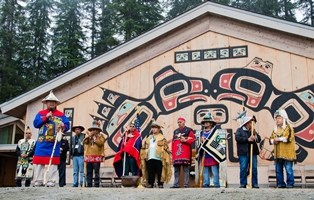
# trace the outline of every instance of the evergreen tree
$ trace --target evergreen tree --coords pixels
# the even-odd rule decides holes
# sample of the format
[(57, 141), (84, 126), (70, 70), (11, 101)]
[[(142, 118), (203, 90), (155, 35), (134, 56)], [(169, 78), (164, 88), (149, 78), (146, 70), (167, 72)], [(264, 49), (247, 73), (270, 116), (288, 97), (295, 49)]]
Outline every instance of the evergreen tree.
[(101, 9), (101, 2), (98, 0), (85, 0), (84, 3), (84, 8), (86, 17), (87, 15), (88, 24), (86, 27), (90, 33), (90, 55), (92, 59), (95, 56), (96, 52), (96, 43), (97, 35), (99, 31), (99, 18), (100, 13), (99, 12)]
[(307, 23), (311, 25), (312, 26), (314, 26), (314, 1), (312, 0), (298, 0), (298, 6), (302, 9), (303, 13), (303, 19), (300, 21), (303, 23)]
[(116, 26), (116, 30), (118, 30), (118, 34), (122, 36), (124, 41), (130, 40), (132, 38), (150, 29), (159, 24), (163, 20), (163, 16), (161, 15), (162, 11), (160, 2), (157, 0), (113, 0), (110, 5), (110, 9), (115, 13), (115, 17), (113, 18), (113, 22)]
[(115, 16), (113, 11), (110, 7), (110, 0), (101, 0), (101, 16), (99, 20), (99, 26), (100, 31), (97, 35), (95, 49), (95, 53), (96, 55), (100, 55), (104, 53), (113, 47), (119, 44), (119, 40), (114, 37), (116, 31), (115, 28), (114, 22), (113, 20)]
[(24, 9), (14, 0), (3, 0), (1, 2), (0, 31), (0, 102), (6, 101), (20, 94), (24, 91), (25, 87), (24, 80), (26, 79), (21, 71), (21, 67), (18, 62), (19, 39), (19, 35), (23, 30), (25, 23)]
[(210, 1), (222, 4), (226, 5), (230, 5), (232, 0), (208, 0)]
[(242, 9), (270, 16), (282, 18), (291, 21), (296, 21), (295, 14), (294, 10), (296, 9), (296, 4), (291, 2), (291, 0), (240, 0), (236, 0), (231, 3), (232, 6)]
[(35, 0), (30, 0), (26, 7), (28, 12), (28, 18), (26, 28), (23, 32), (19, 46), (21, 47), (20, 52), (21, 52), (20, 61), (23, 67), (25, 75), (27, 78), (26, 82), (27, 86), (27, 90), (31, 89), (41, 84), (47, 80), (47, 74), (46, 70), (49, 68), (47, 58), (48, 60), (48, 45), (50, 41), (50, 36), (48, 32), (51, 22), (49, 15), (51, 13), (53, 6), (53, 0), (43, 0), (39, 1)]
[(275, 17), (279, 17), (281, 12), (280, 5), (278, 1), (279, 0), (256, 0), (254, 7), (254, 11), (258, 13), (263, 14), (269, 16)]
[(292, 2), (290, 1), (292, 0), (280, 0), (279, 3), (281, 8), (282, 14), (281, 13), (281, 18), (291, 21), (296, 21), (295, 13), (296, 7), (297, 9), (297, 4)]
[(72, 69), (85, 61), (84, 55), (86, 55), (86, 48), (84, 47), (85, 37), (81, 24), (82, 12), (82, 4), (81, 0), (61, 0), (58, 2), (56, 2), (56, 14), (55, 16), (56, 24), (53, 30), (52, 46), (50, 62), (51, 62), (49, 72), (48, 70), (49, 80), (64, 73)]
[(204, 0), (169, 0), (169, 5), (168, 5), (170, 8), (169, 12), (167, 14), (167, 19), (171, 19), (174, 18), (179, 15), (187, 11), (188, 10), (193, 8), (201, 4)]

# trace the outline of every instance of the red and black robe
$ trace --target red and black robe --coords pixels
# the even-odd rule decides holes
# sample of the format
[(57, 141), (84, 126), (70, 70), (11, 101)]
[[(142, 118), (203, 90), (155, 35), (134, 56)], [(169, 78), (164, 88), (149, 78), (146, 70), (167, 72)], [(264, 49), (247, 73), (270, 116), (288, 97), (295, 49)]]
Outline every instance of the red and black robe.
[(114, 158), (113, 164), (117, 175), (119, 177), (121, 177), (123, 172), (123, 161), (124, 153), (126, 153), (128, 155), (133, 157), (136, 161), (136, 163), (139, 170), (140, 168), (140, 152), (142, 145), (142, 141), (141, 134), (135, 129), (133, 133), (133, 137), (127, 137), (125, 145), (124, 144), (124, 137), (122, 138), (118, 147), (118, 150)]
[[(179, 128), (174, 131), (174, 133), (172, 143), (172, 159), (173, 165), (190, 165), (191, 163), (192, 145), (195, 140), (195, 136), (193, 131), (192, 129), (188, 127), (185, 127), (181, 129)], [(180, 141), (180, 137), (184, 137), (188, 140), (186, 142), (182, 142)]]

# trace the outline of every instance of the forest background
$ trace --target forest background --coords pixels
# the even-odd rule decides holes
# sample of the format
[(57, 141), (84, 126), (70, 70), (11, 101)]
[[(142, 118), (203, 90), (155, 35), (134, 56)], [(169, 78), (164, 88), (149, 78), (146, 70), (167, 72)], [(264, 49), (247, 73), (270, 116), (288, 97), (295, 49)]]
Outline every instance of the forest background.
[[(7, 101), (61, 75), (87, 61), (106, 52), (127, 41), (201, 4), (205, 0), (0, 0), (0, 103)], [(314, 0), (211, 0), (214, 2), (245, 10), (310, 26), (314, 26)]]

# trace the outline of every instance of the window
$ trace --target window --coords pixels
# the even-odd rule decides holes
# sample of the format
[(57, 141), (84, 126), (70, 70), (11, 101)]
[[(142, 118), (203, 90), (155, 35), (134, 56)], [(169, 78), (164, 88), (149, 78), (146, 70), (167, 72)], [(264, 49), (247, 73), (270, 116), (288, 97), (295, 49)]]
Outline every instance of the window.
[(8, 126), (0, 128), (0, 144), (11, 144), (12, 142), (13, 125), (9, 125), (11, 126)]
[(15, 135), (14, 144), (17, 144), (19, 140), (24, 138), (24, 132), (17, 126), (16, 125), (16, 130)]

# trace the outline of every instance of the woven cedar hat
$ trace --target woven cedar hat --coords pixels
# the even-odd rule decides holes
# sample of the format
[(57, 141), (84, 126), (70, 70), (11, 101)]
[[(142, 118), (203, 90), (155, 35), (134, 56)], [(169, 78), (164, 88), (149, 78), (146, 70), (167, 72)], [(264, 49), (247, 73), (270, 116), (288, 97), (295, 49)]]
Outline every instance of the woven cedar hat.
[(235, 119), (238, 119), (240, 121), (240, 125), (239, 128), (243, 127), (246, 123), (254, 119), (252, 118), (254, 117), (247, 116), (247, 111), (242, 111), (244, 112), (239, 113), (238, 117)]
[(201, 124), (203, 124), (204, 126), (205, 122), (210, 122), (214, 124), (216, 124), (216, 122), (213, 118), (211, 114), (212, 113), (207, 113), (203, 118), (201, 122)]
[(160, 128), (163, 128), (163, 126), (162, 126), (154, 120), (153, 120), (151, 125), (152, 129), (154, 127)]
[(52, 90), (51, 90), (48, 96), (45, 97), (42, 101), (42, 103), (46, 103), (48, 101), (54, 101), (58, 103), (56, 104), (60, 104), (61, 103), (59, 99), (54, 95)]
[(100, 127), (100, 123), (94, 120), (91, 127), (87, 129), (89, 130), (87, 131), (97, 130), (102, 131), (102, 129)]

